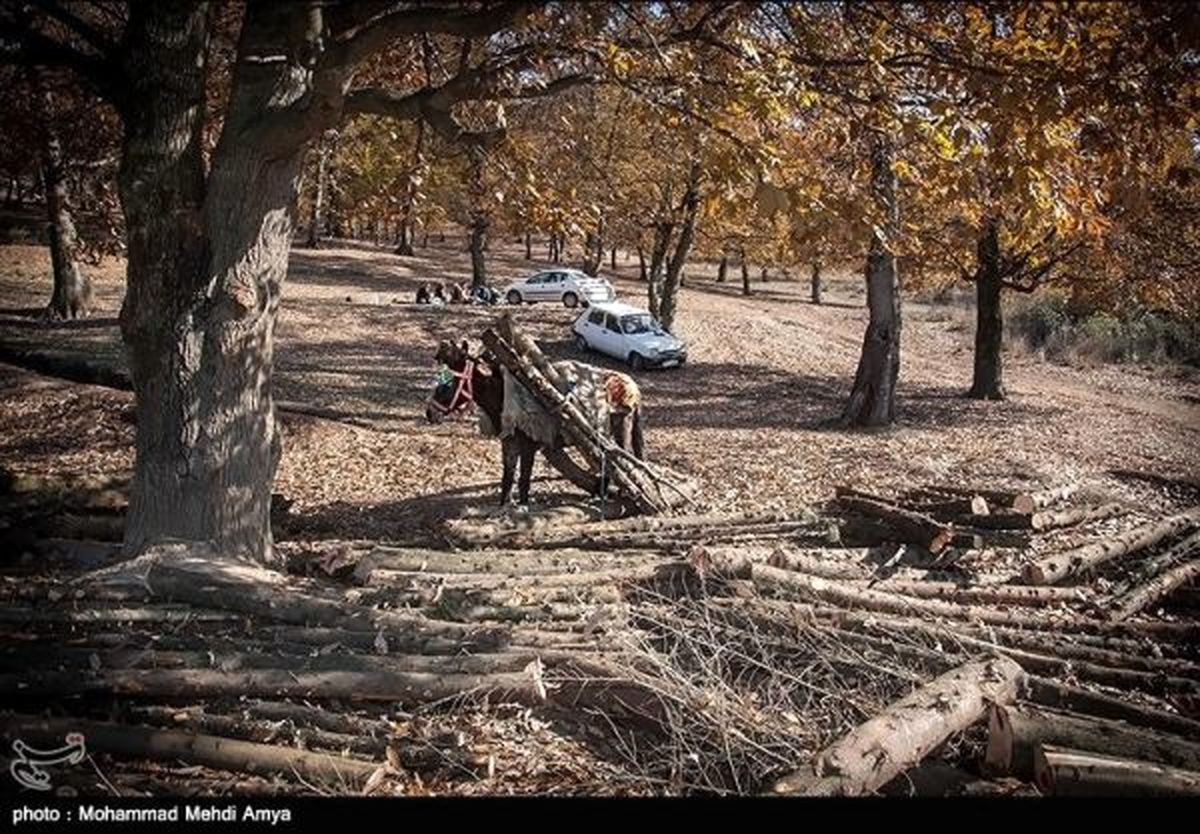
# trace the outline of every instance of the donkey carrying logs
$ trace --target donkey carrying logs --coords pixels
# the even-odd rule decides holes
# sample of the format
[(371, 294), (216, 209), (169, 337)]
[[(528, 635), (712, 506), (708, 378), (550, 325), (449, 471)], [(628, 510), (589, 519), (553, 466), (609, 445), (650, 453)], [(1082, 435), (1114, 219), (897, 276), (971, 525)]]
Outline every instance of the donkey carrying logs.
[[(459, 345), (442, 340), (435, 354), (435, 360), (443, 366), (426, 408), (426, 418), (431, 424), (458, 414), (475, 404), (481, 412), (481, 427), (484, 433), (501, 437), (503, 464), (500, 503), (505, 506), (510, 500), (515, 475), (519, 465), (518, 501), (527, 507), (534, 459), (539, 448), (561, 470), (565, 456), (561, 452), (562, 442), (553, 424), (523, 392), (520, 383), (504, 373), (502, 366), (489, 350), (478, 356), (471, 356), (466, 340)], [(639, 460), (643, 459), (644, 447), (641, 420), (640, 394), (635, 382), (627, 375), (570, 363), (577, 372), (591, 371), (592, 380), (602, 380), (603, 389), (596, 392), (603, 400), (596, 412), (608, 413), (608, 433), (619, 447)]]

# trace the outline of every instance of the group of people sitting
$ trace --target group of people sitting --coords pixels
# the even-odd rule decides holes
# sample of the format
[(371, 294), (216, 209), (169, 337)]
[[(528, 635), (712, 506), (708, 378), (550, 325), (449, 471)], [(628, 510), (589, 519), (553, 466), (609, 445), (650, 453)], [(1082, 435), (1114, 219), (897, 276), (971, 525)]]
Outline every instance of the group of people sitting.
[(485, 286), (477, 286), (464, 290), (462, 285), (452, 282), (448, 284), (439, 281), (422, 283), (416, 293), (416, 303), (421, 304), (443, 305), (448, 304), (484, 304), (493, 305), (498, 303), (500, 299), (499, 294), (494, 290)]

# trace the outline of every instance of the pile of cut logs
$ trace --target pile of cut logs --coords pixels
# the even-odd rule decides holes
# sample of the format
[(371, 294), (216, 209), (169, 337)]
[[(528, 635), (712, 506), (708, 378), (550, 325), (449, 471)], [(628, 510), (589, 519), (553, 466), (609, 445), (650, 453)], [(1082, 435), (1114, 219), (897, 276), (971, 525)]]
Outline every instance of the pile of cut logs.
[[(964, 782), (1025, 785), (1044, 793), (1200, 793), (1200, 627), (1191, 608), (1200, 559), (1200, 507), (1154, 517), (1110, 504), (1072, 506), (1070, 489), (1028, 493), (922, 487), (899, 497), (842, 488), (825, 512), (691, 514), (580, 521), (567, 514), (543, 525), (477, 522), (454, 530), (461, 550), (409, 549), (366, 543), (327, 544), (294, 554), (290, 576), (232, 561), (198, 544), (172, 544), (98, 572), (6, 583), (0, 609), (0, 685), (20, 710), (0, 716), (7, 739), (59, 741), (68, 730), (83, 730), (94, 752), (203, 766), (212, 790), (295, 790), (375, 790), (389, 775), (413, 770), (478, 778), (492, 766), (486, 748), (397, 732), (397, 713), (489, 701), (554, 709), (660, 738), (680, 723), (655, 718), (696, 698), (671, 695), (692, 671), (660, 652), (664, 611), (701, 611), (697, 635), (719, 620), (794, 654), (801, 632), (849, 649), (836, 673), (849, 681), (890, 674), (896, 699), (856, 726), (839, 718), (807, 753), (749, 774), (737, 784), (777, 794), (861, 794), (894, 789), (898, 779), (947, 756), (948, 741), (987, 733), (982, 756), (951, 757)], [(758, 675), (731, 672), (703, 700), (749, 698)], [(106, 771), (112, 783), (141, 791), (169, 790), (132, 768)], [(792, 707), (799, 728), (829, 723), (817, 699)], [(749, 725), (720, 728), (728, 745), (762, 730)], [(1071, 547), (1048, 553), (1044, 537), (1067, 536)], [(1005, 574), (990, 559), (1002, 551)]]

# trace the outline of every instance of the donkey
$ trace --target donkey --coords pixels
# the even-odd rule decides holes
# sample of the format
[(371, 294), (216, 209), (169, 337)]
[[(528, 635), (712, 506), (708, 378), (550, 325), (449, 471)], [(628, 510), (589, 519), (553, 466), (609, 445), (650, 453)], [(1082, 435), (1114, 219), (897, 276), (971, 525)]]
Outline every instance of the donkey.
[[(496, 427), (500, 427), (504, 398), (504, 380), (499, 364), (489, 352), (472, 358), (465, 340), (459, 346), (442, 340), (434, 358), (446, 368), (427, 404), (426, 415), (428, 422), (435, 423), (463, 412), (472, 404), (478, 406)], [(510, 499), (515, 475), (519, 466), (518, 502), (527, 507), (534, 459), (541, 444), (516, 427), (510, 436), (502, 438), (502, 472), (500, 506), (506, 506)], [(615, 374), (610, 380), (608, 391), (612, 411), (610, 417), (610, 434), (621, 448), (642, 460), (644, 452), (644, 441), (641, 427), (640, 404), (634, 401), (631, 407), (622, 407), (623, 397), (629, 386)]]

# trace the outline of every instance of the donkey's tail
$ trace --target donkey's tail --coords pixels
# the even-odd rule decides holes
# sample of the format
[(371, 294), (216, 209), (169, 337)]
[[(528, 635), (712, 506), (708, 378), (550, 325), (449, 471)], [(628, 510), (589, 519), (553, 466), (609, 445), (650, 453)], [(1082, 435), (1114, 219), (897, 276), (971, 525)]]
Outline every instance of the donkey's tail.
[(640, 413), (641, 415), (640, 407), (632, 410), (632, 429), (631, 433), (632, 447), (632, 454), (639, 460), (644, 460), (644, 441)]

